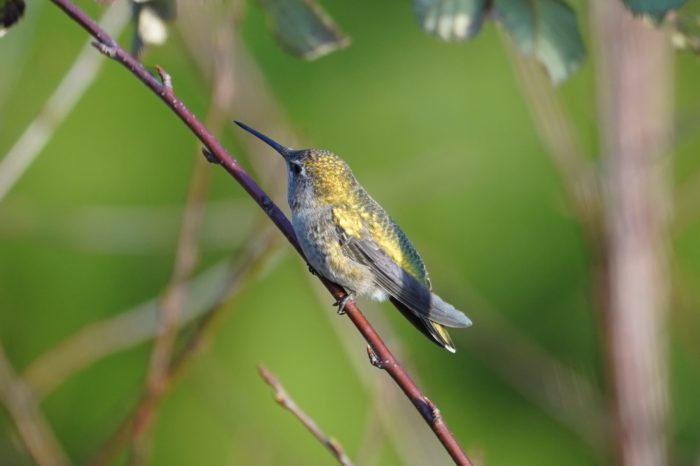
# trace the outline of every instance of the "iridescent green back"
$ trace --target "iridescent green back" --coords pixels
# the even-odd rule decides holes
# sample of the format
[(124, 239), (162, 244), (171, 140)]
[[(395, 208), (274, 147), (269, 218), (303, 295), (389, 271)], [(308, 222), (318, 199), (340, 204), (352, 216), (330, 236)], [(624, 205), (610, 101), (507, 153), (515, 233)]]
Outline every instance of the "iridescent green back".
[(314, 149), (301, 152), (309, 177), (313, 180), (315, 195), (333, 207), (334, 220), (346, 234), (360, 239), (366, 230), (386, 253), (405, 270), (430, 288), (430, 283), (424, 263), (416, 250), (403, 232), (384, 210), (366, 191), (355, 178), (346, 162), (330, 151)]
[(413, 245), (399, 226), (393, 221), (379, 204), (363, 189), (356, 195), (361, 198), (365, 198), (361, 204), (366, 205), (369, 212), (372, 218), (370, 233), (374, 240), (387, 251), (392, 258), (406, 271), (430, 288), (430, 283), (424, 263), (422, 259)]

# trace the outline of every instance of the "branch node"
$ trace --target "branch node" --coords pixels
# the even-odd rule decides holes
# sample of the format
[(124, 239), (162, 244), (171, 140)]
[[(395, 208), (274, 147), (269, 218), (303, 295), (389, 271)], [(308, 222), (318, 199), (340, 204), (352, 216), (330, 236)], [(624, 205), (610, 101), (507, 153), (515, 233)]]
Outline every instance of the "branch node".
[(91, 43), (91, 45), (104, 55), (110, 58), (115, 58), (118, 50), (118, 47), (116, 43), (97, 40)]
[(423, 396), (421, 402), (422, 400), (422, 405), (421, 409), (428, 415), (433, 423), (437, 423), (442, 421), (442, 417), (440, 412), (436, 405), (428, 398), (425, 396)]
[(173, 91), (172, 78), (160, 65), (156, 65), (156, 69), (162, 83), (163, 87), (163, 94), (169, 96), (173, 96)]
[(264, 194), (261, 199), (261, 205), (264, 210), (268, 215), (272, 215), (275, 211), (276, 210), (276, 206), (274, 202), (270, 199), (268, 195)]
[(209, 149), (205, 147), (202, 147), (201, 150), (202, 153), (208, 162), (213, 164), (217, 164), (221, 163), (219, 161)]
[(380, 358), (372, 347), (371, 345), (367, 345), (367, 352), (369, 359), (370, 363), (375, 367), (379, 369), (385, 369), (386, 365), (384, 361)]

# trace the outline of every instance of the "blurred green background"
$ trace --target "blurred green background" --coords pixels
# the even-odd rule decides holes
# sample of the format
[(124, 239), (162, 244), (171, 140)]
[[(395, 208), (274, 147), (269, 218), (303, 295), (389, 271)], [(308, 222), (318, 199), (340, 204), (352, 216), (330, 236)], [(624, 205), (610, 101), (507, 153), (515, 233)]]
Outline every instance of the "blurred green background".
[[(217, 130), (221, 140), (287, 212), (284, 167), (277, 155), (229, 123), (235, 118), (248, 122), (287, 145), (324, 147), (343, 155), (366, 188), (402, 226), (422, 254), (437, 292), (471, 316), (475, 326), (452, 332), (458, 351), (454, 356), (430, 343), (387, 304), (359, 303), (441, 411), (456, 436), (476, 463), (494, 465), (593, 465), (613, 462), (605, 427), (607, 398), (592, 250), (568, 201), (563, 181), (536, 130), (507, 41), (489, 22), (473, 42), (445, 44), (423, 34), (408, 2), (326, 0), (324, 6), (352, 39), (351, 47), (310, 63), (288, 56), (275, 44), (260, 8), (251, 1), (234, 8), (224, 51), (231, 51), (233, 97)], [(28, 374), (29, 385), (46, 382), (39, 376), (71, 366), (72, 357), (96, 360), (35, 391), (47, 420), (69, 457), (78, 464), (88, 462), (129, 413), (143, 390), (152, 344), (140, 339), (106, 355), (90, 345), (113, 344), (105, 329), (93, 327), (163, 295), (170, 280), (190, 177), (199, 158), (198, 143), (171, 112), (118, 64), (107, 61), (94, 82), (11, 192), (0, 203), (0, 340), (16, 372)], [(228, 260), (235, 268), (261, 240), (271, 250), (260, 258), (206, 336), (205, 343), (166, 393), (153, 426), (153, 465), (332, 464), (333, 460), (290, 414), (278, 407), (255, 369), (260, 362), (277, 374), (294, 399), (361, 464), (449, 464), (449, 459), (416, 412), (384, 374), (366, 363), (365, 344), (347, 319), (336, 316), (331, 300), (278, 232), (270, 232), (260, 210), (221, 168), (207, 165), (209, 180), (196, 276)], [(5, 154), (43, 107), (85, 43), (87, 35), (49, 2), (31, 2), (24, 22), (0, 42), (0, 154)], [(670, 451), (673, 465), (696, 465), (700, 454), (700, 351), (699, 341), (700, 223), (692, 208), (678, 214), (672, 240), (674, 285), (670, 317)], [(143, 59), (148, 66), (161, 65), (171, 74), (177, 94), (204, 121), (211, 112), (212, 72), (186, 23), (193, 18), (181, 16), (165, 46), (149, 49)], [(677, 193), (691, 193), (700, 151), (700, 67), (695, 56), (675, 54), (676, 143), (673, 175)], [(594, 53), (577, 73), (554, 91), (574, 124), (583, 152), (597, 163), (599, 145)], [(0, 411), (0, 466), (32, 464), (6, 410)], [(86, 327), (99, 336), (62, 359), (45, 359)], [(227, 279), (219, 268), (197, 291), (211, 298)], [(587, 2), (573, 2), (590, 52)], [(97, 18), (106, 7), (82, 0), (78, 4)], [(197, 324), (189, 321), (178, 342), (196, 332)], [(129, 449), (118, 455), (117, 465), (126, 462)], [(129, 44), (131, 25), (119, 38)]]

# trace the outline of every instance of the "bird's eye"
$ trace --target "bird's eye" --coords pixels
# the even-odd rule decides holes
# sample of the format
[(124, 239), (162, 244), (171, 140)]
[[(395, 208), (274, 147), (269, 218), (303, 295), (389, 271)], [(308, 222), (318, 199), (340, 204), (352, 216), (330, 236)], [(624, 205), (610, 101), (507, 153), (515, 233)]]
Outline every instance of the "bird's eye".
[(291, 163), (291, 168), (294, 174), (299, 175), (301, 175), (303, 172), (303, 167), (299, 164), (295, 163)]

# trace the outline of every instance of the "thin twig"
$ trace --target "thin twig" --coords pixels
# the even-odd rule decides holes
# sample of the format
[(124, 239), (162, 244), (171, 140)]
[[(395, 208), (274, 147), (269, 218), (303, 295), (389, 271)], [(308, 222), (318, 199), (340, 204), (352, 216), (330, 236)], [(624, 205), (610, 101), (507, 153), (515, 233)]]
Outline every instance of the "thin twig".
[[(101, 359), (117, 352), (131, 348), (148, 341), (155, 337), (159, 331), (158, 318), (160, 307), (158, 299), (154, 298), (126, 310), (119, 312), (113, 317), (92, 323), (82, 328), (45, 353), (36, 358), (24, 371), (24, 378), (39, 398), (45, 397), (72, 376)], [(232, 285), (232, 265), (222, 262), (213, 266), (187, 283), (187, 302), (183, 313), (178, 316), (178, 326), (184, 326), (218, 306), (222, 296), (226, 296)]]
[[(94, 81), (104, 60), (91, 50), (90, 44), (85, 44), (75, 61), (51, 96), (42, 110), (29, 125), (7, 153), (0, 161), (0, 201), (5, 197), (35, 160), (51, 138), (55, 131), (69, 114), (79, 100)], [(112, 34), (118, 36), (128, 23), (129, 17), (129, 8), (126, 2), (115, 2), (104, 14), (100, 22), (101, 26)]]
[[(211, 169), (207, 163), (197, 154), (184, 211), (171, 279), (163, 298), (159, 319), (159, 332), (154, 342), (146, 382), (145, 402), (134, 418), (133, 447), (130, 462), (132, 466), (147, 464), (150, 451), (150, 432), (157, 405), (165, 390), (169, 375), (172, 354), (178, 329), (177, 322), (184, 306), (187, 281), (195, 270), (199, 253), (199, 242)], [(223, 102), (218, 102), (219, 92), (213, 90), (210, 102), (210, 110), (207, 119), (209, 127), (221, 129), (225, 120), (224, 114), (221, 110)], [(157, 70), (165, 88), (166, 95), (172, 97), (173, 89), (172, 78), (158, 65)], [(226, 80), (217, 73), (214, 90)]]
[[(204, 204), (211, 171), (208, 163), (197, 154), (196, 161), (186, 205), (171, 283), (164, 299), (161, 317), (163, 327), (162, 332), (154, 343), (150, 369), (145, 393), (140, 406), (134, 413), (133, 449), (130, 464), (134, 466), (148, 463), (150, 444), (148, 440), (157, 404), (164, 394), (169, 381), (173, 379), (174, 369), (172, 355), (177, 329), (176, 322), (182, 306), (182, 285), (194, 270), (198, 253), (197, 243), (199, 238), (204, 209)], [(230, 106), (233, 93), (231, 81), (231, 63), (221, 52), (221, 41), (211, 44), (210, 48), (215, 51), (213, 63), (214, 74), (208, 114), (206, 119), (208, 127), (220, 132), (226, 121), (226, 109)], [(172, 99), (174, 95), (172, 78), (161, 66), (156, 67), (164, 87), (165, 98)], [(188, 345), (192, 350), (194, 355), (194, 345)], [(180, 354), (179, 363), (185, 359)]]
[(16, 376), (10, 362), (0, 343), (0, 401), (5, 405), (17, 428), (18, 432), (28, 451), (39, 466), (61, 466), (68, 465), (69, 461), (66, 455), (48, 423), (40, 411), (39, 405), (29, 387), (20, 377)]
[(569, 116), (563, 107), (556, 93), (555, 89), (533, 60), (525, 58), (522, 54), (517, 52), (509, 41), (506, 46), (518, 77), (517, 81), (520, 86), (540, 137), (559, 174), (567, 194), (569, 203), (587, 236), (587, 240), (594, 248), (599, 247), (600, 229), (600, 190), (597, 167), (588, 159)]
[[(404, 409), (405, 401), (393, 385), (391, 379), (374, 377), (373, 370), (377, 366), (368, 364), (368, 354), (357, 351), (357, 336), (350, 333), (348, 327), (332, 313), (323, 313), (336, 334), (338, 342), (360, 382), (368, 399), (372, 400), (368, 409), (369, 415), (376, 418), (402, 464), (406, 466), (414, 465), (441, 464), (445, 462), (445, 450), (438, 444), (431, 441), (431, 433), (418, 423), (415, 413)], [(396, 356), (401, 358), (408, 370), (414, 370), (411, 359), (400, 339), (396, 335), (386, 317), (377, 308), (373, 315), (374, 326), (380, 330), (386, 341), (390, 343)], [(307, 279), (314, 292), (319, 304), (325, 304), (327, 299), (324, 289), (313, 285), (315, 278), (309, 274)], [(418, 374), (417, 382), (422, 383)], [(357, 457), (358, 464), (366, 464), (360, 461)], [(370, 306), (378, 307), (373, 302)]]
[[(243, 258), (237, 265), (230, 279), (227, 287), (215, 301), (209, 306), (197, 328), (184, 344), (182, 349), (173, 357), (168, 369), (167, 376), (163, 384), (163, 389), (159, 396), (163, 397), (171, 386), (197, 354), (202, 345), (213, 332), (215, 325), (223, 316), (222, 310), (230, 308), (231, 302), (238, 296), (240, 292), (257, 274), (268, 258), (276, 249), (275, 237), (268, 232), (257, 233), (249, 242)], [(95, 466), (111, 464), (114, 458), (131, 439), (135, 430), (141, 429), (139, 415), (143, 412), (145, 407), (152, 403), (145, 390), (138, 403), (124, 419), (122, 423), (98, 451), (95, 456), (89, 464)]]
[[(18, 198), (4, 200), (0, 205), (0, 240), (19, 238), (43, 241), (48, 237), (56, 247), (66, 247), (96, 254), (121, 254), (133, 256), (156, 256), (171, 254), (177, 243), (178, 229), (182, 216), (182, 205), (173, 204), (132, 206), (116, 205), (89, 205), (58, 207), (38, 201)], [(245, 198), (244, 199), (209, 200), (206, 205), (207, 211), (201, 239), (202, 251), (229, 251), (240, 246), (242, 240), (248, 236), (254, 219), (260, 215), (260, 211)]]
[[(165, 91), (163, 85), (121, 47), (85, 13), (68, 0), (51, 0), (97, 40), (96, 47), (102, 52), (111, 57), (124, 66), (165, 102), (171, 109), (192, 131), (216, 158), (218, 163), (235, 179), (258, 204), (299, 253), (303, 256), (291, 224), (282, 211), (239, 164), (235, 161), (222, 145), (176, 96)], [(345, 309), (346, 314), (384, 363), (383, 367), (400, 387), (431, 428), (456, 463), (462, 465), (470, 465), (471, 463), (454, 436), (450, 431), (435, 404), (425, 396), (383, 342), (381, 338), (354, 303), (349, 302)], [(339, 286), (325, 279), (321, 279), (325, 286), (336, 300), (346, 297), (347, 293)]]
[(288, 394), (285, 389), (276, 376), (271, 373), (264, 365), (258, 365), (258, 371), (265, 382), (273, 388), (276, 402), (292, 413), (312, 434), (317, 439), (331, 452), (341, 465), (346, 466), (352, 466), (352, 463), (337, 440), (325, 434), (311, 417), (304, 412)]

